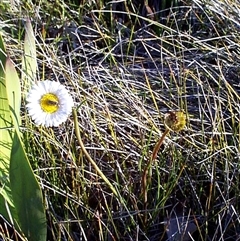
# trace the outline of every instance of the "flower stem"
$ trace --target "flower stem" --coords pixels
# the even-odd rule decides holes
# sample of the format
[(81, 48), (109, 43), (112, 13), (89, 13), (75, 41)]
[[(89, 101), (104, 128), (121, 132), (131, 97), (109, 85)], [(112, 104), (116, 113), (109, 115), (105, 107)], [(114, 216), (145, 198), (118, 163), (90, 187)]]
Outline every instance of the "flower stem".
[(95, 162), (91, 157), (87, 151), (83, 143), (81, 138), (80, 131), (78, 123), (77, 114), (76, 109), (73, 109), (74, 124), (76, 136), (80, 145), (81, 148), (87, 159), (92, 165), (101, 178), (102, 178), (109, 187), (113, 193), (114, 195), (118, 196), (118, 194), (116, 190), (113, 185), (112, 185), (108, 179), (100, 169)]
[(158, 151), (162, 144), (164, 139), (168, 134), (170, 131), (171, 130), (167, 128), (155, 146), (153, 150), (152, 156), (149, 159), (145, 168), (144, 169), (142, 176), (142, 193), (144, 201), (145, 210), (147, 210), (147, 183), (148, 185), (147, 180), (149, 179), (148, 176), (148, 172), (152, 163), (153, 163), (157, 156)]
[(152, 157), (152, 161), (154, 161), (156, 159), (157, 155), (158, 152), (162, 144), (164, 139), (168, 134), (170, 131), (170, 129), (166, 129), (164, 133), (162, 135), (158, 142), (155, 146), (153, 150)]

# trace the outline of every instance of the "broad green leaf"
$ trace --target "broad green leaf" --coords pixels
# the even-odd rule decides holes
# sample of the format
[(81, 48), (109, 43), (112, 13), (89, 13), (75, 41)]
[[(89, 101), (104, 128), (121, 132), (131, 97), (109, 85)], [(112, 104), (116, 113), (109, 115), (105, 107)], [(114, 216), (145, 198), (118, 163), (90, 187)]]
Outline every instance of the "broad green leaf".
[[(10, 187), (8, 186), (4, 186), (4, 188), (1, 188), (0, 193), (0, 213), (8, 222), (12, 224), (15, 223), (17, 226), (17, 223), (13, 220), (17, 220), (17, 216), (15, 208), (13, 205), (12, 200)], [(9, 190), (6, 190), (7, 189)]]
[(8, 96), (6, 84), (6, 72), (5, 68), (7, 60), (4, 44), (1, 35), (0, 38), (0, 147), (1, 145), (0, 152), (0, 211), (1, 215), (11, 223), (17, 219), (16, 213), (11, 194), (9, 175), (10, 162), (10, 158), (13, 141), (13, 130), (14, 132), (12, 121), (10, 109), (8, 100)]
[[(2, 188), (2, 196), (3, 196), (5, 200), (3, 202), (1, 199), (2, 203), (1, 208), (4, 213), (4, 217), (12, 223), (13, 219), (17, 225), (18, 226), (16, 212), (13, 202), (10, 187), (9, 173), (10, 163), (11, 162), (10, 158), (13, 142), (13, 135), (15, 127), (17, 127), (17, 131), (21, 121), (20, 115), (21, 93), (20, 81), (19, 79), (15, 68), (9, 57), (6, 58), (4, 73), (5, 71), (5, 78), (4, 82), (6, 87), (5, 90), (7, 94), (7, 100), (6, 109), (8, 106), (8, 110), (10, 115), (9, 122), (11, 122), (11, 126), (12, 126), (10, 134), (11, 134), (11, 140), (10, 145), (11, 143), (10, 151), (8, 154), (7, 160), (9, 160), (7, 170), (8, 180), (7, 184), (3, 190)], [(6, 208), (10, 210), (8, 211), (6, 216), (6, 211), (3, 209)], [(8, 212), (10, 211), (11, 213)]]
[[(3, 204), (7, 199), (10, 205), (11, 195), (9, 189), (9, 175), (10, 155), (12, 146), (13, 136), (13, 129), (11, 116), (8, 102), (8, 98), (6, 89), (5, 74), (5, 70), (6, 56), (5, 49), (2, 38), (0, 35), (0, 147), (1, 145), (0, 152), (0, 199)], [(4, 213), (5, 211), (0, 208), (0, 212)]]
[(31, 86), (33, 81), (35, 81), (36, 77), (37, 64), (36, 55), (36, 49), (35, 38), (33, 30), (31, 23), (29, 19), (27, 19), (25, 27), (25, 31), (24, 48), (24, 55), (22, 61), (22, 78), (27, 90)]
[(10, 169), (10, 179), (12, 195), (18, 218), (18, 222), (21, 229), (29, 241), (46, 241), (46, 219), (44, 210), (41, 190), (37, 181), (34, 175), (31, 167), (28, 161), (27, 157), (20, 139), (16, 131), (14, 138), (11, 156)]
[(5, 69), (6, 79), (6, 86), (8, 99), (8, 103), (10, 108), (10, 112), (13, 113), (14, 113), (14, 115), (12, 119), (13, 122), (15, 127), (21, 125), (20, 111), (21, 101), (21, 90), (20, 81), (18, 75), (14, 66), (9, 57), (8, 59), (7, 57)]
[(9, 175), (10, 161), (10, 157), (13, 140), (13, 131), (12, 122), (8, 100), (7, 92), (6, 87), (5, 68), (6, 62), (6, 56), (4, 44), (0, 34), (0, 148), (0, 206), (0, 214), (8, 221), (13, 224), (17, 217), (11, 194)]
[(19, 225), (20, 229), (25, 235), (29, 241), (36, 241), (46, 240), (46, 221), (41, 190), (25, 153), (21, 138), (19, 127), (20, 123), (20, 115), (21, 93), (20, 82), (15, 67), (8, 57), (6, 61), (5, 71), (6, 77), (5, 75), (6, 82), (8, 101), (13, 124), (15, 128), (15, 132), (10, 159), (10, 184), (15, 211), (17, 215), (15, 218), (15, 222)]
[(21, 136), (19, 127), (21, 122), (20, 114), (21, 94), (20, 81), (14, 66), (10, 59), (6, 57), (5, 51), (2, 39), (0, 37), (0, 42), (1, 52), (0, 56), (1, 60), (0, 77), (0, 142), (1, 146), (0, 151), (0, 184), (0, 212), (8, 221), (13, 222), (26, 237), (30, 241), (46, 241), (46, 221), (41, 190), (28, 160), (21, 140)]

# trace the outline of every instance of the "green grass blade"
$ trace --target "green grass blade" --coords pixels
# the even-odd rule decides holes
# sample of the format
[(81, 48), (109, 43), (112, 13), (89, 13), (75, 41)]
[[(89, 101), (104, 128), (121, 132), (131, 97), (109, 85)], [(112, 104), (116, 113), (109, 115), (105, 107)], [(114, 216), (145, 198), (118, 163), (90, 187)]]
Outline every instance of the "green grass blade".
[(0, 59), (1, 63), (0, 68), (1, 73), (3, 70), (3, 66), (5, 65), (3, 65), (6, 61), (5, 47), (2, 39), (2, 37), (0, 34)]
[(27, 19), (25, 27), (25, 31), (24, 48), (24, 55), (22, 61), (22, 78), (24, 81), (22, 82), (26, 85), (27, 89), (28, 89), (32, 82), (35, 81), (36, 77), (37, 64), (36, 55), (36, 49), (35, 38), (33, 30), (31, 23), (29, 19)]

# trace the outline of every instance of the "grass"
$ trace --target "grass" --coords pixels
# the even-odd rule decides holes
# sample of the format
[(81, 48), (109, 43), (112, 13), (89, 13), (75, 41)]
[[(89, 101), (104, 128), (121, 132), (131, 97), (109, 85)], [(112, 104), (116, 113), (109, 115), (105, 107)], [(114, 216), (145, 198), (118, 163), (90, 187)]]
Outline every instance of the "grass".
[[(108, 2), (91, 3), (83, 0), (79, 6), (73, 1), (69, 5), (60, 0), (53, 3), (44, 0), (34, 4), (24, 0), (15, 8), (10, 8), (8, 2), (1, 3), (0, 7), (6, 9), (0, 18), (0, 27), (6, 38), (7, 48), (16, 64), (20, 63), (23, 33), (23, 21), (27, 14), (31, 17), (36, 33), (38, 68), (38, 79), (58, 80), (68, 87), (75, 101), (81, 138), (88, 153), (116, 190), (115, 195), (87, 158), (76, 136), (73, 117), (58, 128), (38, 128), (33, 125), (24, 108), (24, 99), (22, 117), (24, 122), (23, 131), (26, 150), (43, 192), (48, 223), (48, 240), (168, 240), (164, 222), (175, 216), (184, 216), (187, 222), (193, 222), (197, 228), (190, 240), (238, 240), (240, 236), (239, 196), (240, 130), (239, 126), (240, 110), (239, 61), (239, 2), (232, 0), (207, 2), (201, 4), (194, 0), (171, 9), (162, 21), (133, 12), (134, 4), (127, 6), (123, 3), (115, 6)], [(144, 198), (141, 193), (141, 180), (142, 174), (156, 143), (164, 131), (163, 118), (168, 111), (183, 109), (187, 115), (187, 124), (184, 130), (179, 133), (170, 133), (149, 170), (151, 174), (151, 181), (147, 188), (148, 204), (144, 204)], [(15, 239), (6, 231), (2, 236), (3, 240)], [(23, 93), (28, 92), (23, 87)]]

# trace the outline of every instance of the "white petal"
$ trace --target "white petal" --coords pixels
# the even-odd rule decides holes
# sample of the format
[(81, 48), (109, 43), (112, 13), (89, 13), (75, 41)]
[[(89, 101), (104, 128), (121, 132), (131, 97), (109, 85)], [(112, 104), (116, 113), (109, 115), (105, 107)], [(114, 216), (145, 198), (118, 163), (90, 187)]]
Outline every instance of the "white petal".
[[(66, 120), (71, 112), (72, 108), (74, 105), (72, 97), (68, 93), (67, 89), (62, 85), (59, 82), (46, 80), (47, 81), (40, 81), (33, 85), (26, 99), (28, 103), (26, 105), (29, 114), (37, 125), (43, 125), (47, 127), (52, 126), (58, 126)], [(48, 93), (52, 93), (52, 94), (56, 95), (59, 101), (59, 108), (56, 112), (52, 113), (48, 113), (43, 111), (40, 105), (40, 101), (43, 95)]]

